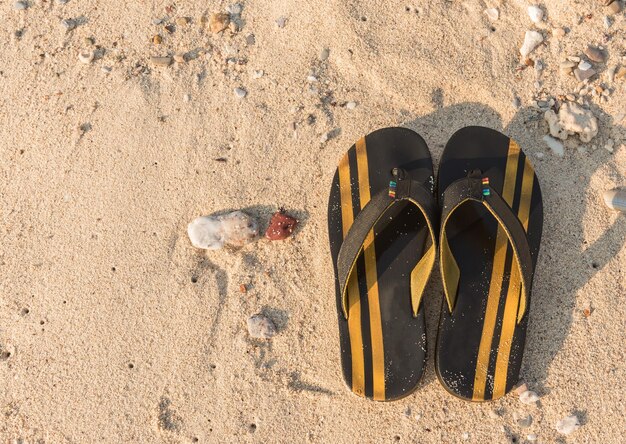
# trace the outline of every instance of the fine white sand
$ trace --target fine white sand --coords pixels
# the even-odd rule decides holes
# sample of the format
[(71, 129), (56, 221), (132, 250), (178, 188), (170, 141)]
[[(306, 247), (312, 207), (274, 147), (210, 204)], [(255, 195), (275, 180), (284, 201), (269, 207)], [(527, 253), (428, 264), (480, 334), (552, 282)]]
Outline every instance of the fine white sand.
[[(10, 0), (0, 4), (0, 310), (0, 441), (5, 442), (322, 442), (523, 442), (531, 432), (542, 442), (558, 442), (555, 422), (575, 413), (583, 426), (564, 442), (622, 443), (626, 408), (624, 349), (626, 309), (626, 219), (603, 206), (602, 192), (626, 185), (625, 79), (607, 80), (608, 67), (625, 65), (625, 14), (611, 16), (608, 30), (602, 21), (606, 10), (595, 0), (544, 1), (545, 23), (535, 26), (527, 15), (528, 1), (327, 1), (245, 0), (238, 33), (211, 34), (201, 22), (202, 13), (225, 10), (228, 2), (180, 0), (169, 14), (164, 1), (28, 0), (29, 8), (18, 12)], [(453, 398), (438, 384), (430, 358), (421, 387), (411, 396), (394, 403), (375, 403), (352, 396), (341, 378), (333, 276), (327, 238), (326, 202), (336, 164), (346, 149), (361, 136), (382, 126), (408, 126), (425, 137), (437, 162), (447, 139), (462, 126), (484, 124), (515, 138), (533, 160), (544, 194), (544, 235), (533, 292), (522, 377), (542, 397), (537, 406), (524, 406), (513, 393), (494, 403), (472, 404)], [(592, 95), (584, 101), (599, 119), (601, 132), (588, 145), (571, 136), (562, 157), (554, 155), (542, 139), (548, 128), (532, 101), (580, 94), (575, 78), (559, 73), (559, 63), (567, 56), (580, 56), (588, 44), (603, 45), (609, 57), (590, 84), (611, 90), (606, 102)], [(240, 249), (205, 252), (192, 248), (186, 234), (187, 223), (199, 215), (241, 208), (260, 220), (262, 229), (279, 205), (302, 221), (296, 233), (286, 241), (259, 240)], [(530, 57), (546, 66), (540, 76), (532, 66), (521, 69), (518, 50), (527, 29), (539, 30), (546, 40)], [(268, 342), (248, 339), (246, 317), (259, 311), (276, 322), (280, 333)], [(425, 294), (429, 347), (433, 347), (442, 289), (436, 272)], [(155, 68), (148, 58), (190, 52), (187, 63)], [(170, 34), (151, 20), (166, 16), (192, 18)], [(82, 49), (96, 50), (96, 61), (83, 65), (77, 56)], [(522, 430), (513, 415), (531, 413), (533, 425)], [(497, 6), (501, 18), (492, 22), (483, 11)], [(77, 28), (67, 32), (60, 20), (77, 19)], [(551, 32), (559, 26), (570, 31), (559, 41)], [(245, 88), (247, 97), (238, 99), (233, 88)], [(151, 42), (156, 33), (164, 38), (159, 46)], [(319, 60), (324, 48), (330, 49), (328, 60)], [(611, 139), (614, 153), (603, 147)], [(275, 22), (286, 17), (283, 29)]]

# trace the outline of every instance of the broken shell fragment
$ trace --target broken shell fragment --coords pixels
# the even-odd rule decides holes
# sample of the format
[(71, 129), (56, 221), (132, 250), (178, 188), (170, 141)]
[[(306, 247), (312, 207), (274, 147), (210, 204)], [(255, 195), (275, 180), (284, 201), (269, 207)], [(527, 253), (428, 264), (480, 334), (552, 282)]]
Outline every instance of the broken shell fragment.
[(298, 224), (298, 220), (284, 212), (284, 210), (280, 210), (272, 215), (269, 226), (265, 234), (266, 238), (270, 240), (283, 240), (290, 236), (295, 230)]
[(560, 107), (558, 114), (551, 110), (546, 111), (543, 118), (549, 123), (550, 134), (554, 137), (565, 141), (570, 135), (578, 134), (582, 142), (588, 142), (596, 136), (598, 132), (598, 121), (591, 111), (583, 108), (575, 103), (567, 102)]
[(91, 63), (94, 59), (95, 55), (94, 51), (90, 50), (87, 49), (82, 51), (78, 53), (78, 58), (81, 63), (87, 64)]
[(524, 404), (525, 404), (529, 405), (534, 404), (539, 400), (539, 397), (535, 392), (528, 390), (524, 392), (522, 392), (519, 396), (519, 400)]
[(216, 216), (204, 216), (194, 219), (188, 226), (188, 235), (193, 246), (197, 248), (212, 250), (216, 250), (221, 248), (227, 244), (233, 246), (242, 246), (255, 238), (258, 234), (258, 224), (252, 217), (241, 211), (235, 211), (227, 214)]
[(276, 327), (272, 320), (265, 316), (261, 314), (256, 314), (249, 317), (247, 321), (247, 326), (249, 335), (254, 338), (261, 339), (269, 339), (276, 335), (277, 331)]
[(572, 433), (577, 430), (580, 426), (578, 419), (575, 415), (571, 415), (564, 418), (556, 422), (556, 429), (559, 433), (564, 435), (568, 435)]
[(626, 212), (626, 189), (612, 189), (604, 192), (603, 196), (605, 204), (611, 209)]
[(532, 51), (534, 51), (537, 46), (543, 42), (543, 36), (539, 32), (535, 31), (527, 31), (525, 34), (524, 41), (522, 47), (520, 48), (520, 52), (521, 56), (525, 59)]

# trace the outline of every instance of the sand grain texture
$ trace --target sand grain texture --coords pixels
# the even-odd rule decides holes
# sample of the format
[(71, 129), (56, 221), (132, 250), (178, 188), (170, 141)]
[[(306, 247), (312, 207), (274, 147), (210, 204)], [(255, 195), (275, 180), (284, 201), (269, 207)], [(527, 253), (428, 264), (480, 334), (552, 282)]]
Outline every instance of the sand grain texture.
[[(587, 146), (572, 138), (565, 142), (565, 157), (554, 156), (542, 140), (547, 128), (540, 112), (531, 105), (537, 75), (532, 67), (518, 71), (520, 46), (526, 29), (538, 29), (546, 39), (530, 56), (543, 61), (542, 88), (554, 97), (578, 91), (576, 80), (558, 73), (564, 55), (580, 55), (589, 44), (606, 46), (607, 66), (619, 64), (624, 53), (624, 14), (613, 15), (610, 29), (603, 27), (604, 8), (595, 1), (546, 2), (544, 25), (531, 24), (523, 1), (438, 1), (409, 3), (394, 1), (244, 1), (239, 32), (212, 34), (200, 24), (202, 14), (224, 10), (228, 3), (179, 1), (172, 12), (166, 12), (167, 2), (71, 1), (64, 5), (51, 1), (31, 0), (27, 10), (15, 11), (11, 1), (0, 4), (0, 279), (0, 440), (38, 442), (173, 442), (461, 442), (501, 442), (535, 432), (544, 443), (559, 439), (553, 425), (568, 414), (577, 413), (582, 425), (566, 442), (623, 442), (625, 361), (624, 354), (626, 220), (602, 204), (603, 191), (625, 185), (624, 79), (615, 81), (609, 102), (590, 104), (600, 123), (600, 134)], [(366, 402), (351, 395), (341, 380), (333, 278), (326, 231), (326, 206), (332, 175), (342, 154), (359, 137), (382, 126), (403, 125), (422, 134), (437, 161), (452, 132), (466, 125), (487, 125), (514, 137), (533, 160), (544, 191), (544, 240), (535, 279), (523, 373), (529, 387), (542, 397), (537, 407), (523, 406), (513, 394), (491, 404), (470, 404), (450, 397), (437, 382), (430, 360), (420, 389), (408, 398), (389, 404)], [(192, 248), (185, 233), (188, 222), (200, 215), (241, 208), (265, 222), (282, 205), (301, 222), (294, 236), (282, 242), (259, 241), (236, 251), (229, 249), (206, 253)], [(250, 340), (246, 328), (246, 317), (259, 312), (271, 317), (280, 332), (270, 341)], [(429, 346), (432, 350), (442, 289), (436, 272), (424, 298), (428, 315)], [(152, 22), (154, 18), (190, 16), (191, 22), (170, 32)], [(170, 56), (184, 52), (186, 62), (163, 67), (151, 66), (150, 56)], [(95, 59), (87, 65), (77, 60), (88, 36), (94, 38)], [(533, 414), (532, 427), (521, 430), (513, 419), (515, 411)], [(561, 40), (549, 35), (556, 26), (571, 29)], [(498, 6), (500, 19), (492, 22), (483, 9)], [(76, 19), (76, 29), (67, 32), (60, 20)], [(601, 148), (608, 139), (615, 141), (614, 154)], [(235, 97), (234, 88), (245, 88), (246, 98)], [(164, 37), (160, 46), (151, 43), (156, 33)], [(520, 110), (511, 105), (516, 95), (522, 100)], [(323, 49), (329, 48), (327, 61), (318, 60)], [(286, 17), (283, 29), (275, 22)]]

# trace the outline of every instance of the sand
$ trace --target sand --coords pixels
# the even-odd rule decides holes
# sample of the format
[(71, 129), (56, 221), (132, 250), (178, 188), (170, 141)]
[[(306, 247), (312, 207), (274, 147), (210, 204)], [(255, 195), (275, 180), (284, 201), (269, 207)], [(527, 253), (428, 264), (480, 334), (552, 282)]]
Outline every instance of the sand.
[[(603, 24), (604, 8), (592, 0), (545, 1), (546, 23), (536, 26), (528, 19), (526, 1), (344, 1), (244, 1), (239, 33), (213, 35), (199, 24), (203, 12), (224, 10), (228, 3), (181, 1), (167, 14), (167, 2), (77, 1), (31, 0), (27, 11), (15, 11), (11, 0), (0, 5), (0, 349), (0, 440), (4, 442), (417, 442), (523, 442), (533, 432), (544, 442), (622, 443), (626, 411), (624, 383), (626, 219), (603, 206), (602, 192), (626, 185), (625, 79), (608, 82), (606, 66), (623, 65), (625, 14), (614, 16), (608, 31)], [(532, 158), (544, 192), (544, 235), (533, 292), (522, 377), (542, 397), (538, 406), (523, 406), (513, 393), (493, 403), (472, 404), (450, 397), (437, 381), (431, 358), (419, 389), (409, 397), (393, 403), (373, 403), (352, 395), (341, 379), (333, 277), (327, 237), (326, 206), (332, 175), (342, 154), (359, 137), (378, 128), (397, 125), (411, 128), (426, 138), (436, 162), (452, 132), (466, 125), (487, 125), (513, 137)], [(592, 83), (612, 89), (608, 101), (586, 100), (600, 122), (600, 134), (587, 145), (568, 138), (563, 158), (553, 154), (542, 139), (548, 128), (534, 104), (537, 76), (532, 66), (521, 70), (518, 49), (528, 29), (539, 29), (546, 41), (530, 57), (546, 65), (541, 77), (543, 95), (554, 97), (580, 91), (574, 78), (559, 74), (558, 63), (567, 55), (580, 55), (587, 44), (605, 45), (610, 58)], [(286, 241), (259, 240), (240, 249), (205, 252), (192, 248), (186, 234), (187, 222), (200, 215), (241, 208), (260, 219), (262, 227), (280, 205), (302, 221), (295, 235)], [(269, 341), (248, 339), (246, 317), (259, 311), (276, 322), (280, 333)], [(432, 350), (442, 289), (436, 272), (425, 294), (429, 346)], [(556, 435), (555, 421), (574, 413), (583, 426), (567, 438)], [(188, 63), (153, 67), (148, 57), (191, 52)], [(192, 18), (170, 34), (151, 20), (166, 16)], [(513, 415), (531, 413), (533, 425), (521, 430)], [(78, 53), (93, 48), (97, 57), (90, 65), (79, 62)], [(497, 6), (501, 19), (490, 22), (483, 9)], [(67, 32), (59, 20), (77, 18), (77, 29)], [(560, 41), (550, 33), (556, 26), (570, 30)], [(240, 100), (233, 89), (244, 88), (248, 95)], [(160, 46), (151, 43), (154, 34), (164, 37)], [(253, 79), (254, 70), (264, 70), (263, 78)], [(602, 147), (614, 140), (613, 154)], [(318, 57), (328, 47), (328, 60)], [(256, 44), (245, 44), (252, 33)], [(286, 17), (283, 29), (275, 22)]]

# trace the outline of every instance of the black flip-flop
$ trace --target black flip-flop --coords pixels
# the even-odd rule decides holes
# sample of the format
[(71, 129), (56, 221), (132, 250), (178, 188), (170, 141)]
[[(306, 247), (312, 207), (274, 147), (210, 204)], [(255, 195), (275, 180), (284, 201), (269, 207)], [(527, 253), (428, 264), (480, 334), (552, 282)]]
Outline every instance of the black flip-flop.
[(417, 133), (403, 128), (384, 128), (363, 137), (344, 155), (334, 176), (329, 201), (328, 217), (330, 245), (336, 280), (336, 294), (343, 375), (346, 383), (356, 395), (382, 401), (401, 398), (415, 390), (423, 371), (426, 347), (424, 314), (420, 307), (423, 291), (434, 264), (436, 254), (435, 233), (437, 209), (433, 193), (434, 181), (431, 157), (427, 145)]
[(480, 127), (467, 127), (456, 132), (448, 142), (441, 159), (438, 175), (439, 204), (442, 210), (439, 253), (444, 292), (436, 348), (436, 372), (440, 381), (449, 392), (461, 398), (474, 401), (497, 399), (509, 392), (518, 381), (525, 341), (532, 283), (541, 239), (543, 212), (540, 186), (531, 164), (515, 141), (494, 130)]

